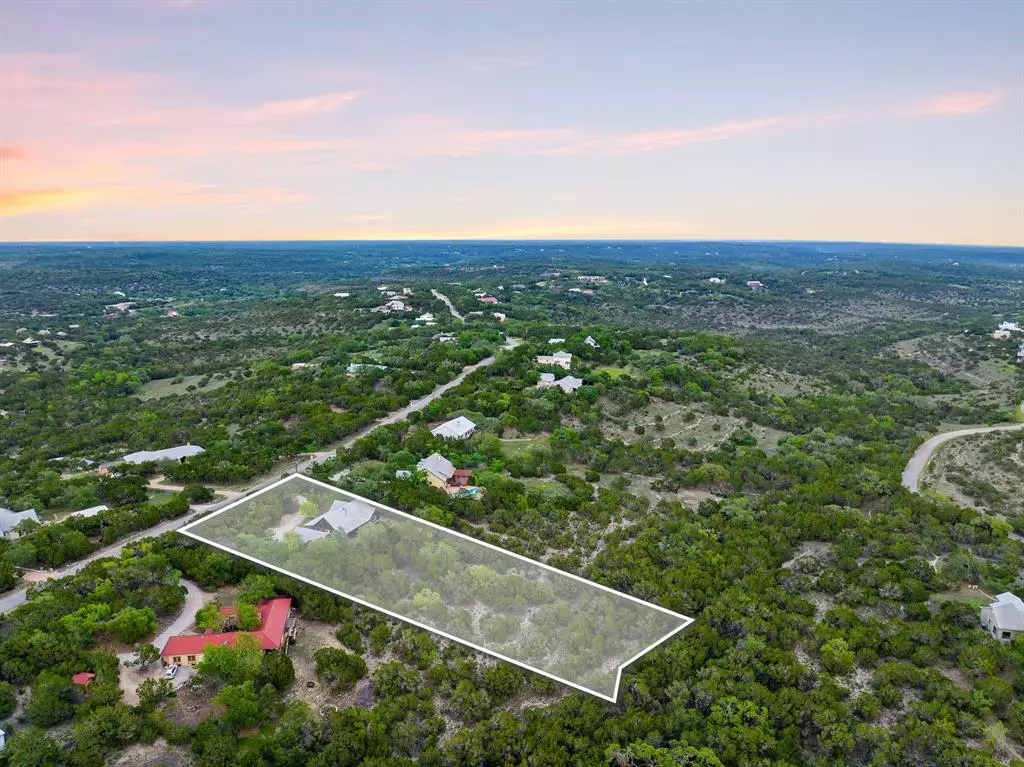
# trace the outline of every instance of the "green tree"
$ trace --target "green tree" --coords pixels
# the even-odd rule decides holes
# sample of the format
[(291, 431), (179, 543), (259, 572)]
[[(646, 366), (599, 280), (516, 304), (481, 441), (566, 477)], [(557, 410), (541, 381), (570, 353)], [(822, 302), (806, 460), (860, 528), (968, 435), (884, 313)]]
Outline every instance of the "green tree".
[(367, 667), (365, 661), (360, 657), (335, 648), (319, 648), (314, 654), (317, 676), (330, 683), (336, 691), (344, 691), (352, 688), (358, 680), (367, 673)]
[(253, 681), (249, 680), (239, 685), (226, 685), (213, 699), (213, 703), (225, 707), (224, 719), (237, 729), (258, 725), (270, 714), (262, 708), (260, 695)]
[(57, 742), (47, 735), (45, 731), (36, 726), (32, 726), (13, 734), (9, 739), (3, 753), (8, 767), (57, 767), (62, 764), (61, 751)]
[(149, 712), (162, 702), (176, 695), (173, 683), (165, 678), (155, 679), (150, 678), (143, 681), (137, 686), (137, 693), (139, 701), (139, 707)]
[(263, 657), (260, 641), (249, 634), (240, 633), (236, 635), (232, 645), (211, 645), (206, 647), (203, 658), (197, 666), (200, 672), (215, 677), (232, 684), (238, 685), (246, 681), (254, 680), (262, 667)]
[(67, 676), (51, 672), (42, 672), (33, 684), (31, 697), (26, 707), (26, 713), (33, 724), (42, 727), (49, 727), (72, 717), (80, 692)]
[(156, 614), (151, 608), (139, 608), (125, 607), (111, 618), (105, 625), (106, 630), (114, 637), (123, 643), (133, 643), (146, 636), (155, 632), (157, 627)]
[(217, 600), (213, 600), (205, 605), (197, 611), (195, 618), (195, 624), (197, 628), (206, 631), (218, 632), (223, 630), (225, 625), (225, 618), (221, 613), (221, 605)]

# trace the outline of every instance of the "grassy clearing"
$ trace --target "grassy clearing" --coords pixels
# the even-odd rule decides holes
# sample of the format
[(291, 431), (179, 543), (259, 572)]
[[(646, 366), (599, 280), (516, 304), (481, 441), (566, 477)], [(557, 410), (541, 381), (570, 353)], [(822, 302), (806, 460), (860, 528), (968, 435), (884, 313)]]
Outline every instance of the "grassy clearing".
[(938, 602), (948, 601), (963, 602), (979, 608), (987, 605), (991, 603), (991, 599), (977, 591), (968, 589), (962, 589), (955, 591), (949, 591), (936, 594), (931, 597)]
[[(177, 394), (188, 394), (187, 386), (197, 386), (206, 377), (201, 375), (184, 376), (179, 383), (175, 383), (175, 379), (157, 379), (145, 383), (136, 394), (142, 400), (156, 399)], [(211, 391), (219, 388), (228, 383), (228, 379), (220, 379), (212, 378), (207, 385), (197, 391)]]
[(151, 491), (149, 495), (149, 503), (157, 506), (161, 506), (166, 504), (172, 500), (175, 496), (177, 494), (173, 492)]
[(550, 479), (525, 477), (518, 480), (526, 485), (530, 491), (534, 491), (551, 496), (564, 496), (570, 494), (568, 489), (560, 483)]
[(500, 439), (501, 444), (502, 454), (507, 457), (517, 457), (525, 455), (535, 448), (541, 448), (545, 446), (548, 439), (544, 436), (535, 436), (537, 437), (513, 438)]
[[(750, 432), (757, 440), (757, 446), (767, 453), (776, 452), (779, 438), (786, 437), (789, 433), (756, 424), (746, 427), (743, 420), (727, 416), (719, 416), (703, 412), (696, 406), (686, 406), (654, 400), (647, 407), (618, 418), (613, 416), (602, 426), (606, 436), (619, 438), (628, 443), (644, 438), (651, 438), (657, 442), (666, 438), (674, 439), (677, 446), (704, 451), (714, 449), (736, 429), (743, 428)], [(612, 403), (606, 403), (606, 412), (614, 413), (616, 408)], [(644, 435), (639, 435), (634, 431), (637, 426), (643, 426)], [(688, 413), (693, 413), (693, 420), (688, 420)], [(657, 416), (661, 417), (660, 428)]]
[(614, 380), (630, 373), (628, 369), (623, 367), (609, 366), (602, 366), (597, 368), (598, 372), (603, 372), (609, 375)]

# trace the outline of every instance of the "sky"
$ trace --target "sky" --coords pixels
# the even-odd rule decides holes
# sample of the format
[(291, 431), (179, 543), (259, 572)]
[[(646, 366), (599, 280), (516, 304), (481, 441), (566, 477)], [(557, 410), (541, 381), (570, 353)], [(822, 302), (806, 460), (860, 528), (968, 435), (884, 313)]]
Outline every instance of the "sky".
[(389, 2), (250, 0), (0, 0), (0, 241), (290, 239), (802, 239), (1024, 245), (1024, 2), (600, 2)]

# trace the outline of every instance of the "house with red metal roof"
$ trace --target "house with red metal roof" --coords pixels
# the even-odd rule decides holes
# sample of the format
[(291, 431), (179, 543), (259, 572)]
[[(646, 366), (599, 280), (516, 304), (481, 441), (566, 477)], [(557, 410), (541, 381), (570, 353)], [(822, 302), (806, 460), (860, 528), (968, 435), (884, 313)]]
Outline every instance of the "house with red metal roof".
[(73, 683), (86, 688), (95, 678), (95, 674), (90, 672), (81, 672), (74, 674), (71, 678)]
[[(292, 601), (290, 597), (276, 597), (257, 603), (255, 607), (259, 615), (260, 623), (255, 630), (247, 632), (234, 631), (208, 632), (202, 634), (173, 636), (168, 640), (161, 653), (162, 662), (166, 665), (172, 664), (193, 666), (201, 662), (207, 646), (232, 646), (239, 635), (248, 634), (259, 640), (261, 648), (266, 652), (282, 649), (294, 632), (290, 619)], [(233, 614), (233, 609), (221, 611), (226, 616)]]

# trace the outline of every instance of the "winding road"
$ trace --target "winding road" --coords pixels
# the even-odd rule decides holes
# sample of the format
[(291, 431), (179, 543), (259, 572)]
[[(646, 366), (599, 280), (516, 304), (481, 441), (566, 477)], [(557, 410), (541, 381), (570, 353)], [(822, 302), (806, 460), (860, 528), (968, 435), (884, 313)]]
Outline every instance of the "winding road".
[[(341, 443), (342, 448), (349, 448), (356, 441), (380, 426), (396, 423), (406, 418), (411, 413), (428, 405), (452, 388), (461, 384), (470, 373), (494, 363), (496, 358), (491, 356), (474, 364), (467, 366), (453, 379), (437, 387), (425, 396), (418, 399), (361, 429)], [(106, 557), (118, 556), (124, 547), (142, 538), (158, 536), (182, 527), (193, 518), (193, 514), (186, 514), (179, 518), (168, 520), (94, 552), (88, 556), (63, 568), (48, 572), (47, 579), (59, 579), (76, 573), (94, 560)], [(263, 478), (242, 491), (215, 491), (228, 497), (217, 503), (193, 507), (195, 511), (202, 513), (214, 511), (244, 495), (249, 494), (277, 482), (282, 474), (276, 473), (272, 476)], [(0, 595), (0, 613), (9, 612), (27, 601), (27, 586)], [(308, 470), (317, 457), (313, 456), (296, 464), (296, 471), (301, 473)], [(157, 485), (157, 489), (174, 490), (174, 486)], [(195, 613), (185, 610), (189, 616)], [(190, 598), (195, 599), (190, 591)]]
[(464, 317), (458, 312), (449, 298), (435, 289), (431, 289), (431, 292), (434, 297), (444, 302), (448, 308), (453, 317), (464, 323), (465, 321)]
[[(983, 434), (1001, 431), (1012, 431), (1024, 429), (1024, 423), (984, 427), (976, 427), (944, 432), (930, 438), (919, 447), (908, 463), (902, 474), (902, 483), (908, 490), (919, 493), (921, 477), (931, 460), (935, 452), (940, 446), (949, 441), (960, 437)], [(1020, 406), (1020, 410), (1024, 414), (1024, 401)]]

